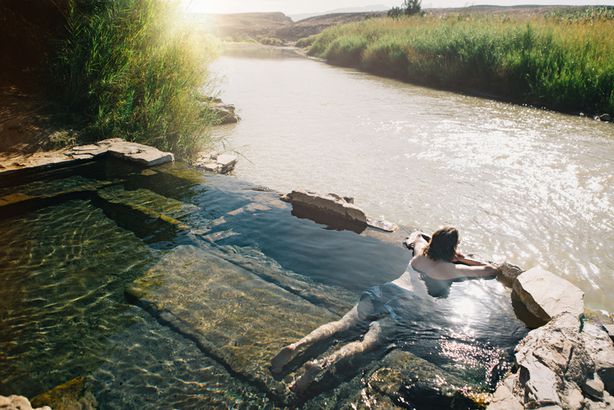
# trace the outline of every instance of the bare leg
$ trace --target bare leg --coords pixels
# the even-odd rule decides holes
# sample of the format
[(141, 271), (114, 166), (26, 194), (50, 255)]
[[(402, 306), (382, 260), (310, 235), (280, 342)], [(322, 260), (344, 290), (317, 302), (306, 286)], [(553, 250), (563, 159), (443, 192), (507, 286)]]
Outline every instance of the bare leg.
[(305, 364), (305, 372), (290, 388), (297, 394), (302, 394), (322, 371), (326, 371), (338, 363), (343, 360), (351, 360), (356, 357), (363, 354), (376, 349), (381, 346), (384, 340), (384, 335), (382, 329), (382, 320), (371, 323), (369, 330), (364, 336), (363, 340), (349, 343), (322, 359), (311, 361)]
[[(283, 348), (271, 361), (271, 373), (281, 373), (284, 366), (294, 359), (302, 348), (309, 347), (321, 341), (327, 340), (337, 334), (348, 330), (360, 322), (362, 314), (359, 314), (359, 305), (356, 305), (339, 320), (327, 323), (319, 327), (298, 341)], [(363, 310), (361, 306), (361, 311)]]

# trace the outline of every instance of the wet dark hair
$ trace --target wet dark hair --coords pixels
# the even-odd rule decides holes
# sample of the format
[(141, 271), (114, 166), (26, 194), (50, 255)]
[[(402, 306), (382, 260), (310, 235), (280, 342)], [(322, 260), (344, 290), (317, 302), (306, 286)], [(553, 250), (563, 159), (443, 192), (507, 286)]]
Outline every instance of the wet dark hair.
[(456, 228), (449, 226), (441, 228), (434, 232), (431, 239), (424, 249), (423, 254), (435, 261), (439, 260), (452, 261), (456, 253), (456, 248), (458, 244), (459, 236), (458, 230)]

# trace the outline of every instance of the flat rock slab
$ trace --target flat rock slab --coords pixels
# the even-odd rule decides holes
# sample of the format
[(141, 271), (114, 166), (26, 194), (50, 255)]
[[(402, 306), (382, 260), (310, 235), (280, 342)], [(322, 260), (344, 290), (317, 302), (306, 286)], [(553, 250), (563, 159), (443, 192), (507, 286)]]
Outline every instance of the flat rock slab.
[(102, 189), (98, 190), (98, 195), (102, 198), (111, 202), (124, 204), (138, 210), (146, 210), (147, 215), (164, 215), (179, 220), (183, 220), (189, 215), (194, 212), (198, 212), (200, 208), (192, 204), (184, 203), (175, 199), (163, 196), (147, 189), (126, 190), (121, 186), (115, 185)]
[(570, 313), (578, 318), (584, 312), (583, 292), (570, 282), (551, 273), (539, 267), (535, 267), (519, 275), (514, 281), (513, 288), (515, 293), (526, 307), (529, 312), (537, 318), (541, 325), (548, 323), (552, 318), (563, 313)]
[(149, 167), (163, 164), (174, 161), (174, 154), (167, 152), (163, 152), (153, 147), (133, 142), (129, 142), (119, 138), (110, 138), (88, 146), (75, 147), (67, 153), (68, 156), (75, 155), (83, 156), (89, 154), (95, 157), (104, 154), (108, 154), (118, 158), (126, 160)]
[(282, 347), (300, 338), (322, 324), (339, 318), (327, 309), (314, 305), (303, 298), (207, 251), (193, 246), (177, 247), (130, 287), (126, 292), (129, 298), (156, 316), (159, 320), (195, 341), (204, 352), (220, 361), (235, 374), (266, 390), (280, 401), (288, 403), (293, 398), (285, 383), (274, 380), (269, 371), (270, 360)]
[(0, 156), (0, 173), (27, 170), (34, 170), (40, 168), (46, 168), (54, 166), (67, 166), (84, 161), (91, 160), (106, 154), (148, 167), (155, 166), (174, 161), (174, 154), (167, 152), (163, 152), (153, 147), (137, 143), (126, 141), (120, 138), (111, 138), (92, 144), (77, 146), (68, 149), (35, 153), (30, 155), (12, 156)]

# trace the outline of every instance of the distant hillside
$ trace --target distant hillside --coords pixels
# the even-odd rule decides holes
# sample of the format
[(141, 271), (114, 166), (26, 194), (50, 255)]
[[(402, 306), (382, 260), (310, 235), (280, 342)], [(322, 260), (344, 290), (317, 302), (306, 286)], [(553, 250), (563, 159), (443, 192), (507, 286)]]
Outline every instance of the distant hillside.
[(250, 39), (267, 42), (273, 39), (286, 43), (295, 41), (301, 38), (316, 34), (331, 26), (385, 15), (385, 12), (368, 12), (364, 13), (338, 13), (312, 17), (294, 23), (291, 18), (282, 13), (253, 13), (196, 15), (190, 17), (193, 24), (202, 29), (206, 30), (223, 39), (238, 41)]
[(292, 25), (293, 22), (291, 18), (280, 12), (272, 13), (249, 13), (227, 14), (208, 14), (196, 15), (191, 17), (194, 24), (199, 25), (213, 34), (221, 38), (235, 40), (257, 39), (265, 37), (274, 37), (274, 33), (278, 30)]
[(385, 16), (387, 12), (366, 12), (364, 13), (336, 13), (313, 17), (301, 20), (289, 26), (280, 28), (276, 31), (275, 36), (287, 41), (295, 41), (319, 33), (329, 27), (356, 21), (359, 21), (371, 18)]
[(390, 7), (383, 4), (375, 4), (361, 7), (352, 7), (342, 8), (320, 12), (298, 14), (294, 14), (290, 15), (293, 21), (297, 22), (301, 20), (307, 19), (312, 17), (343, 13), (360, 13), (379, 12), (386, 11), (390, 9)]
[[(238, 41), (245, 40), (254, 40), (273, 45), (290, 44), (300, 39), (319, 33), (329, 27), (372, 18), (385, 16), (387, 11), (353, 12), (333, 13), (306, 18), (295, 21), (281, 12), (273, 13), (250, 13), (206, 15), (194, 15), (190, 16), (194, 24), (201, 29), (212, 33), (223, 39)], [(433, 15), (458, 14), (503, 14), (532, 16), (564, 10), (583, 9), (587, 6), (545, 6), (539, 5), (505, 6), (480, 5), (460, 8), (441, 8), (425, 9), (426, 14)]]

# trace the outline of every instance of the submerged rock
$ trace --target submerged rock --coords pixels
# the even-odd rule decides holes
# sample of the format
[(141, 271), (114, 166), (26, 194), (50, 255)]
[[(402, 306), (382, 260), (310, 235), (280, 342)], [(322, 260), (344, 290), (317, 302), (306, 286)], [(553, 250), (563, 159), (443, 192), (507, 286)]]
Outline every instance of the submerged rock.
[(565, 313), (569, 313), (578, 318), (584, 312), (583, 292), (570, 282), (555, 275), (539, 267), (535, 267), (519, 275), (515, 280), (513, 286), (514, 293), (525, 306), (530, 313), (538, 320), (538, 324), (542, 325), (548, 323), (552, 317)]
[(31, 403), (36, 406), (49, 406), (54, 410), (92, 410), (96, 409), (97, 403), (92, 393), (86, 389), (85, 377), (77, 377), (67, 382), (33, 398)]
[[(301, 296), (215, 255), (213, 250), (207, 251), (191, 246), (179, 246), (165, 257), (127, 290), (128, 299), (149, 311), (161, 321), (195, 342), (204, 352), (222, 362), (232, 373), (261, 387), (282, 402), (290, 402), (291, 393), (283, 382), (274, 380), (269, 371), (270, 360), (282, 347), (300, 338), (322, 324), (339, 318), (330, 311), (313, 304)], [(276, 282), (284, 283), (284, 277), (275, 277)]]
[(469, 409), (482, 407), (480, 402), (483, 398), (481, 394), (473, 391), (473, 386), (467, 386), (464, 382), (433, 364), (408, 352), (396, 350), (390, 353), (381, 361), (381, 367), (373, 372), (368, 378), (367, 385), (369, 390), (388, 397), (391, 401), (412, 408), (432, 408)]

